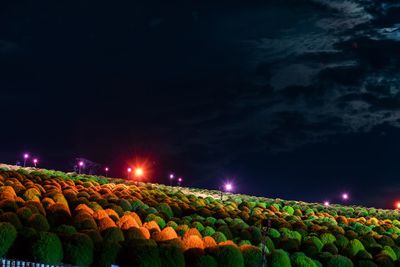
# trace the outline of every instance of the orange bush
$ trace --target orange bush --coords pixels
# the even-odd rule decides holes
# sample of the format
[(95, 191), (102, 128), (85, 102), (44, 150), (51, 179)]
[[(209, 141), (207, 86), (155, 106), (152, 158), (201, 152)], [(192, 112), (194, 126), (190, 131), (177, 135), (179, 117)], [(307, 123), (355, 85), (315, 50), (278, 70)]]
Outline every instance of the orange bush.
[(94, 211), (89, 207), (85, 204), (80, 204), (75, 208), (75, 212), (85, 212), (91, 215), (95, 214), (94, 213)]
[(138, 228), (139, 226), (135, 219), (130, 215), (123, 215), (117, 223), (118, 227), (119, 227), (123, 230), (126, 230), (132, 227), (136, 227)]
[(161, 241), (165, 241), (173, 239), (178, 238), (178, 236), (174, 229), (171, 227), (166, 227), (160, 232), (154, 232), (151, 238), (158, 242)]
[(183, 240), (183, 246), (184, 250), (192, 249), (195, 248), (200, 249), (204, 249), (204, 244), (202, 239), (196, 235), (191, 235), (187, 237), (184, 237)]
[(193, 235), (198, 236), (201, 240), (202, 236), (199, 231), (195, 228), (191, 228), (187, 231), (186, 231), (183, 238), (186, 238)]
[(150, 231), (159, 231), (157, 232), (161, 231), (159, 226), (156, 221), (148, 221), (150, 222), (145, 222), (143, 225), (143, 227), (147, 228)]
[(114, 221), (110, 218), (109, 217), (105, 217), (101, 219), (100, 219), (97, 224), (100, 231), (103, 231), (109, 228), (116, 227), (116, 225)]
[(217, 246), (217, 244), (213, 237), (209, 236), (207, 236), (203, 238), (203, 241), (205, 248), (211, 248)]

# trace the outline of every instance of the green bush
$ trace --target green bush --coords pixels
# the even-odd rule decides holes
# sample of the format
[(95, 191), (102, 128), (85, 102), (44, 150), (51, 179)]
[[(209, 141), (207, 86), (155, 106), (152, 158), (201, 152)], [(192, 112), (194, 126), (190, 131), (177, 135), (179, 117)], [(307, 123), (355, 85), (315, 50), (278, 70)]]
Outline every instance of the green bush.
[(35, 262), (51, 264), (57, 264), (61, 263), (63, 256), (62, 244), (58, 236), (55, 234), (47, 232), (40, 232), (32, 247), (32, 255)]
[(154, 240), (127, 240), (122, 242), (122, 246), (117, 262), (118, 265), (125, 266), (156, 267), (160, 267), (161, 265), (159, 253), (157, 245)]
[(32, 214), (28, 221), (30, 227), (31, 227), (37, 230), (38, 231), (45, 231), (45, 232), (49, 231), (50, 227), (50, 226), (45, 216), (44, 216), (40, 214)]
[(325, 245), (327, 244), (331, 244), (335, 242), (336, 241), (336, 237), (330, 233), (325, 233), (320, 236), (320, 238), (321, 242)]
[(160, 244), (159, 248), (159, 252), (161, 263), (161, 267), (184, 267), (185, 265), (185, 260), (184, 255), (181, 250), (179, 246), (169, 243), (165, 243), (167, 244)]
[(216, 250), (214, 251), (214, 255), (218, 263), (218, 267), (244, 267), (244, 261), (243, 256), (241, 252), (237, 247), (229, 245), (225, 245), (223, 246), (218, 246)]
[(216, 231), (218, 232), (215, 232), (212, 236), (217, 243), (223, 242), (227, 240), (227, 239), (223, 233)]
[(119, 227), (112, 227), (103, 231), (102, 233), (104, 241), (113, 242), (119, 242), (125, 240), (124, 235), (122, 231)]
[(277, 249), (273, 251), (269, 257), (269, 262), (268, 266), (273, 267), (291, 267), (291, 263), (288, 253), (281, 249)]
[(157, 206), (157, 210), (162, 213), (169, 219), (171, 219), (174, 215), (172, 210), (170, 206), (166, 203), (162, 203)]
[(4, 257), (5, 256), (7, 252), (13, 244), (17, 236), (17, 232), (14, 226), (11, 224), (7, 222), (1, 222), (0, 225), (0, 258)]
[(317, 265), (313, 260), (302, 253), (295, 253), (292, 257), (293, 266), (298, 267), (317, 267)]
[(329, 261), (327, 266), (330, 267), (352, 267), (354, 266), (351, 260), (348, 258), (344, 256), (338, 255), (336, 255), (332, 257), (330, 261)]
[(194, 267), (218, 267), (216, 259), (209, 255), (203, 255), (199, 257), (198, 257), (195, 262)]
[(389, 246), (384, 246), (384, 249), (382, 250), (382, 254), (389, 256), (393, 261), (396, 261), (397, 260), (397, 256), (393, 249)]
[(63, 239), (64, 261), (73, 265), (80, 266), (90, 266), (93, 261), (93, 251), (94, 247), (93, 242), (88, 235), (80, 233), (75, 233)]
[(261, 266), (262, 260), (262, 254), (261, 250), (256, 247), (246, 247), (245, 249), (241, 249), (244, 261), (244, 266), (247, 267), (254, 267)]
[(119, 252), (121, 248), (120, 244), (115, 242), (109, 242), (105, 241), (107, 242), (100, 242), (96, 244), (95, 249), (94, 266), (103, 267), (109, 267), (117, 262), (117, 257)]
[(357, 239), (354, 239), (350, 241), (348, 246), (349, 252), (351, 256), (355, 256), (360, 250), (365, 250), (365, 249), (362, 243)]
[(207, 225), (201, 233), (203, 237), (207, 236), (211, 236), (216, 232), (212, 227), (208, 226)]

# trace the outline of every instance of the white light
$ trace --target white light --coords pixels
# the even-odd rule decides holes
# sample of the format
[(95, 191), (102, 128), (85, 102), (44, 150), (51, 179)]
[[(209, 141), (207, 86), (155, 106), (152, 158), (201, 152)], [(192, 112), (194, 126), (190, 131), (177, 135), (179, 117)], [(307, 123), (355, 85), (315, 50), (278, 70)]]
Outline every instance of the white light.
[(324, 206), (328, 207), (329, 205), (330, 207), (330, 202), (329, 201), (325, 201), (324, 204)]

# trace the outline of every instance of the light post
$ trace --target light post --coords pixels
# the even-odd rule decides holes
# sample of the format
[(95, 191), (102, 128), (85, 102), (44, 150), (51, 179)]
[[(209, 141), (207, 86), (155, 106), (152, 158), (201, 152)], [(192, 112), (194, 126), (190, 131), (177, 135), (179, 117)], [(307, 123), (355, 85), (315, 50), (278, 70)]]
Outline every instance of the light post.
[(36, 158), (33, 159), (34, 167), (36, 168), (38, 163), (38, 159)]
[(266, 267), (267, 265), (267, 253), (269, 253), (268, 249), (266, 245), (266, 239), (268, 232), (271, 227), (271, 220), (269, 219), (265, 219), (261, 221), (262, 242), (262, 267)]
[(78, 173), (81, 174), (82, 167), (83, 169), (84, 167), (84, 162), (83, 161), (79, 161), (78, 166)]
[(104, 171), (105, 169), (105, 176), (108, 177), (108, 173), (109, 169), (108, 167), (105, 167)]
[(131, 171), (132, 173), (132, 168), (128, 167), (127, 169), (128, 177), (128, 181), (130, 179)]
[(170, 182), (170, 186), (172, 186), (173, 181), (174, 177), (174, 174), (170, 174), (169, 177)]
[(347, 193), (343, 193), (342, 195), (342, 199), (345, 201), (347, 201), (349, 198), (349, 194)]
[(181, 186), (181, 184), (183, 180), (180, 176), (178, 179), (178, 186)]
[(224, 190), (226, 192), (231, 192), (233, 189), (233, 185), (230, 183), (226, 183), (225, 185), (224, 183), (223, 190), (219, 191), (221, 192), (221, 202), (223, 199), (223, 194)]
[(24, 161), (24, 162), (23, 166), (26, 167), (26, 162), (29, 157), (29, 155), (30, 154), (26, 153), (23, 155)]

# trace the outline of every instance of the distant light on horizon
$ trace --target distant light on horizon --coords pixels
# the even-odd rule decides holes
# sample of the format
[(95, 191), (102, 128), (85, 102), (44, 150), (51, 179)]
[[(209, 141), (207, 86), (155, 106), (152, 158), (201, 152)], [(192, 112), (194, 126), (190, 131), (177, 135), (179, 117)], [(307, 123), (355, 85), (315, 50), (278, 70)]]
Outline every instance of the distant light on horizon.
[(230, 183), (226, 183), (224, 187), (226, 192), (227, 190), (229, 192), (233, 190), (233, 185)]
[(81, 168), (84, 164), (84, 163), (85, 162), (81, 161), (78, 163)]
[(329, 205), (330, 207), (330, 202), (328, 201), (324, 201), (324, 206), (328, 207)]
[(397, 201), (395, 204), (396, 209), (400, 209), (400, 201)]
[(27, 153), (24, 154), (24, 159), (28, 159), (29, 158), (29, 154)]
[(174, 174), (170, 174), (169, 177), (171, 179), (175, 178), (174, 177)]
[(348, 193), (343, 193), (342, 196), (343, 201), (344, 200), (348, 200), (349, 198), (349, 197)]
[(107, 168), (106, 166), (105, 171), (108, 172), (109, 170), (108, 166)]

